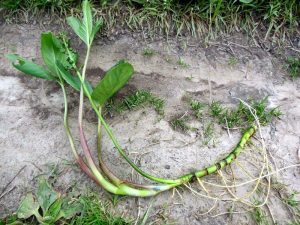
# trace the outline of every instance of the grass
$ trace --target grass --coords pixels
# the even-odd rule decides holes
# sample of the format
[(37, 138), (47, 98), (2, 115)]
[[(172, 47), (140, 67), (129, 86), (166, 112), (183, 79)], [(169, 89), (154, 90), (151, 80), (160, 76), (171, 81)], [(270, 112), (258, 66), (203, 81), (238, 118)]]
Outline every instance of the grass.
[(177, 62), (178, 65), (183, 68), (188, 68), (189, 67), (189, 63), (188, 65), (181, 57)]
[(253, 208), (255, 209), (251, 212), (251, 216), (254, 222), (258, 225), (269, 225), (270, 223), (269, 224), (267, 213), (262, 209), (264, 208), (258, 207), (257, 208)]
[(287, 62), (288, 71), (291, 77), (295, 78), (296, 77), (300, 77), (300, 58), (294, 57), (288, 57)]
[[(200, 36), (215, 37), (219, 34), (237, 31), (245, 31), (253, 34), (259, 29), (265, 33), (265, 38), (278, 34), (286, 35), (299, 28), (300, 5), (297, 4), (298, 0), (268, 0), (264, 1), (252, 0), (232, 0), (224, 1), (220, 0), (208, 1), (203, 0), (195, 1), (163, 0), (165, 1), (155, 0), (151, 1), (143, 0), (134, 1), (130, 0), (116, 1), (101, 0), (99, 1), (94, 1), (95, 15), (104, 15), (106, 24), (110, 30), (117, 22), (134, 29), (139, 29), (143, 27), (148, 27), (150, 32), (161, 32), (167, 34), (173, 33), (179, 35), (189, 33), (195, 36)], [(75, 14), (79, 12), (78, 7), (81, 1), (73, 0), (53, 0), (49, 1), (43, 0), (1, 0), (0, 7), (6, 9), (5, 18), (9, 19), (18, 15), (33, 15), (41, 12), (45, 12), (61, 14)]]
[[(131, 222), (113, 213), (110, 208), (111, 208), (108, 202), (101, 201), (96, 194), (89, 194), (91, 195), (81, 196), (78, 198), (71, 200), (78, 202), (81, 206), (81, 212), (69, 219), (63, 219), (59, 220), (56, 224), (80, 225), (127, 225), (131, 224)], [(34, 218), (30, 218), (25, 220), (19, 219), (16, 214), (12, 214), (0, 220), (0, 225), (13, 224), (17, 225), (18, 224), (39, 224)]]
[[(210, 107), (210, 112), (212, 116), (218, 120), (219, 124), (223, 125), (229, 128), (238, 127), (244, 127), (254, 122), (253, 116), (249, 110), (244, 104), (240, 103), (237, 108), (233, 108), (231, 109), (227, 108), (223, 108), (219, 102), (213, 101)], [(268, 109), (267, 106), (267, 97), (260, 100), (249, 100), (251, 106), (255, 111), (259, 119), (261, 125), (266, 125), (270, 123), (274, 118), (279, 118), (283, 114), (278, 108), (274, 108)]]
[(70, 225), (101, 225), (128, 225), (132, 223), (130, 223), (122, 218), (122, 217), (115, 215), (109, 210), (109, 206), (108, 203), (103, 203), (105, 202), (100, 201), (98, 197), (94, 195), (89, 195), (91, 196), (85, 196), (81, 197), (78, 199), (81, 204), (83, 208), (81, 214), (72, 218), (68, 223)]
[(151, 107), (160, 115), (164, 115), (164, 104), (165, 104), (164, 100), (158, 97), (154, 96), (151, 92), (144, 90), (137, 90), (130, 93), (126, 96), (121, 99), (117, 99), (113, 98), (106, 104), (106, 109), (110, 112), (116, 112), (120, 113), (126, 110), (133, 110), (137, 108), (144, 107)]
[(191, 108), (194, 112), (195, 117), (198, 119), (200, 119), (202, 116), (203, 112), (202, 112), (206, 105), (205, 104), (200, 102), (196, 100), (193, 100), (190, 102), (190, 106)]
[(191, 127), (187, 124), (187, 119), (185, 115), (177, 118), (173, 118), (170, 122), (171, 126), (173, 130), (179, 130), (185, 132), (189, 131), (190, 129), (191, 131)]
[(238, 61), (239, 63), (238, 58), (234, 57), (230, 57), (228, 61), (228, 65), (231, 67), (235, 67), (238, 63)]
[(152, 57), (155, 53), (155, 51), (153, 49), (149, 48), (145, 48), (143, 51), (143, 55), (147, 57)]
[(205, 145), (207, 145), (213, 140), (214, 136), (214, 124), (211, 122), (209, 123), (204, 127), (203, 136), (202, 144)]

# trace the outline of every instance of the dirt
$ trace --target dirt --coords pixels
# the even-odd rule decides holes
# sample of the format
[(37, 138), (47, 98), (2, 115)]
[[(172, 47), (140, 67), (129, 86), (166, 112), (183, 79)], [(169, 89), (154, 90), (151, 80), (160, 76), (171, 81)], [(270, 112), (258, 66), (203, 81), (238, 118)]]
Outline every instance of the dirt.
[[(300, 79), (291, 79), (286, 72), (283, 61), (266, 50), (253, 45), (252, 41), (240, 35), (211, 43), (207, 48), (198, 41), (190, 39), (145, 40), (134, 35), (127, 34), (117, 36), (111, 41), (97, 39), (92, 50), (88, 68), (88, 77), (95, 83), (118, 59), (126, 59), (135, 67), (135, 74), (123, 91), (134, 89), (145, 89), (166, 100), (165, 117), (161, 118), (154, 110), (146, 108), (124, 113), (107, 119), (114, 133), (131, 158), (135, 160), (145, 171), (164, 177), (174, 177), (210, 165), (225, 156), (236, 144), (240, 136), (240, 131), (230, 130), (230, 137), (224, 128), (216, 127), (214, 133), (215, 145), (203, 145), (202, 138), (194, 132), (182, 133), (173, 130), (170, 125), (170, 119), (177, 115), (182, 115), (189, 109), (185, 100), (187, 95), (206, 104), (216, 99), (229, 106), (236, 105), (239, 98), (245, 100), (251, 97), (258, 99), (268, 96), (268, 106), (277, 107), (285, 114), (262, 130), (268, 151), (272, 159), (273, 167), (280, 168), (299, 163), (300, 135)], [(94, 184), (74, 166), (74, 160), (64, 132), (62, 120), (63, 101), (60, 89), (53, 83), (24, 76), (17, 72), (3, 56), (7, 53), (17, 53), (27, 58), (34, 58), (37, 62), (41, 62), (39, 47), (40, 33), (52, 27), (45, 28), (32, 25), (1, 25), (0, 54), (0, 147), (1, 151), (0, 166), (0, 217), (15, 211), (25, 192), (36, 189), (36, 177), (42, 174), (56, 176), (55, 188), (65, 193), (76, 188), (81, 193), (91, 190), (99, 192), (105, 198), (109, 198), (108, 194)], [(158, 224), (165, 222), (181, 224), (230, 224), (234, 223), (249, 224), (254, 223), (249, 213), (237, 213), (213, 216), (226, 212), (232, 207), (233, 211), (242, 212), (246, 209), (245, 205), (228, 201), (218, 201), (215, 208), (205, 215), (199, 215), (214, 206), (214, 200), (198, 196), (185, 187), (173, 191), (169, 191), (154, 197), (154, 204), (150, 219)], [(138, 182), (146, 181), (137, 176), (117, 153), (106, 135), (103, 139), (104, 157), (111, 169), (121, 177)], [(140, 199), (127, 197), (119, 200), (117, 210), (126, 216), (135, 218), (145, 211), (151, 199)], [(274, 196), (276, 192), (272, 189), (268, 206), (278, 224), (285, 224), (293, 218), (284, 205)], [(239, 162), (247, 166), (247, 171), (257, 177), (262, 155), (251, 148), (246, 148), (239, 158)], [(276, 178), (291, 190), (300, 191), (300, 169), (296, 167), (277, 173)], [(91, 109), (86, 109), (87, 118), (85, 126), (90, 145), (95, 149), (95, 139), (96, 125)], [(77, 134), (76, 119), (78, 104), (77, 93), (71, 92), (70, 123), (75, 134)], [(235, 163), (232, 167), (238, 183), (250, 180)], [(210, 195), (216, 196), (227, 190), (207, 185)], [(222, 184), (220, 175), (210, 175), (202, 180)], [(143, 56), (143, 49), (147, 47), (154, 49), (155, 53), (152, 57)], [(236, 194), (242, 194), (254, 185), (248, 185), (236, 189)], [(63, 169), (59, 175), (53, 173), (53, 164)], [(239, 60), (236, 65), (228, 65), (233, 56)], [(193, 188), (203, 194), (203, 190), (194, 182)], [(242, 47), (227, 43), (240, 40)], [(230, 170), (227, 168), (222, 172), (230, 179)], [(186, 63), (186, 67), (176, 63), (181, 59)], [(194, 120), (194, 126), (204, 126)], [(83, 49), (76, 39), (76, 45)]]

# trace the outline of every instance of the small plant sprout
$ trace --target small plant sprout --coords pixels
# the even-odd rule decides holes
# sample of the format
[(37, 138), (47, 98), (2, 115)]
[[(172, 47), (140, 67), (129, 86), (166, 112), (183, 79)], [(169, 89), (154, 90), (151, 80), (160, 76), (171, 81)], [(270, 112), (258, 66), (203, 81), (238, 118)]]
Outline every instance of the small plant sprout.
[(181, 57), (177, 62), (178, 65), (182, 68), (188, 68), (190, 65), (185, 62)]
[[(64, 100), (64, 127), (73, 153), (78, 164), (85, 173), (93, 180), (109, 192), (118, 195), (122, 195), (143, 197), (152, 196), (175, 187), (189, 182), (196, 177), (201, 177), (216, 172), (232, 162), (240, 153), (256, 130), (256, 126), (252, 125), (247, 129), (236, 146), (228, 155), (218, 162), (204, 169), (199, 170), (195, 172), (186, 174), (177, 178), (169, 179), (154, 176), (144, 171), (138, 166), (128, 157), (102, 115), (102, 110), (113, 95), (124, 86), (134, 73), (133, 67), (129, 62), (122, 60), (118, 62), (107, 71), (102, 79), (93, 88), (86, 77), (86, 72), (93, 40), (103, 24), (103, 19), (93, 22), (92, 10), (89, 1), (85, 0), (82, 3), (83, 16), (81, 20), (74, 17), (68, 17), (67, 22), (76, 34), (86, 46), (86, 54), (82, 66), (78, 62), (78, 56), (75, 50), (71, 48), (68, 38), (64, 35), (56, 35), (51, 32), (41, 33), (41, 54), (45, 65), (38, 65), (15, 54), (10, 54), (6, 56), (12, 63), (15, 68), (26, 74), (47, 80), (56, 82), (61, 87)], [(102, 127), (120, 154), (129, 164), (134, 169), (142, 176), (156, 182), (156, 184), (138, 184), (126, 181), (116, 176), (108, 168), (102, 158), (101, 139), (101, 127)], [(91, 108), (93, 109), (98, 118), (97, 143), (98, 158), (100, 169), (94, 160), (91, 150), (87, 142), (83, 126), (83, 122), (84, 98), (87, 98)], [(83, 157), (78, 153), (68, 121), (68, 99), (65, 85), (69, 85), (74, 89), (80, 92), (78, 116), (79, 137), (81, 146), (83, 150)], [(148, 92), (144, 91), (139, 91), (125, 98), (122, 104), (129, 109), (141, 104), (149, 104), (155, 108), (159, 113), (163, 111), (164, 101), (155, 97)], [(56, 201), (53, 201), (45, 206), (43, 201), (36, 202), (34, 196), (30, 194), (27, 198), (32, 210), (30, 212), (23, 212), (24, 218), (33, 213), (39, 220), (44, 221), (43, 215), (38, 215), (40, 206), (44, 212), (48, 211)], [(222, 112), (218, 107), (220, 105), (215, 105), (213, 112), (218, 117)], [(174, 121), (174, 126), (179, 127), (185, 127), (181, 121)], [(192, 107), (199, 110), (200, 104), (194, 103)], [(55, 199), (59, 199), (58, 195)], [(57, 216), (53, 216), (54, 220)]]
[(155, 51), (153, 49), (149, 48), (145, 48), (143, 51), (143, 55), (147, 57), (152, 57), (155, 53)]
[(231, 67), (235, 67), (238, 63), (239, 62), (237, 58), (235, 57), (230, 57), (228, 61), (228, 65)]
[(288, 71), (291, 77), (295, 78), (296, 77), (300, 77), (300, 58), (294, 57), (290, 57), (292, 56), (288, 57), (287, 62)]

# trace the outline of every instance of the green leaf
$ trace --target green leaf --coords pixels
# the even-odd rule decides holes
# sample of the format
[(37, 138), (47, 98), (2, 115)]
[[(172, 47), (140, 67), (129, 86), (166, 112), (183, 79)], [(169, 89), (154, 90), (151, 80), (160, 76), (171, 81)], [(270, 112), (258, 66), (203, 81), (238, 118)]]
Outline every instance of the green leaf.
[(74, 17), (68, 17), (67, 19), (67, 23), (71, 26), (73, 30), (84, 43), (88, 46), (90, 46), (95, 36), (95, 35), (99, 30), (103, 24), (103, 20), (102, 19), (98, 20), (94, 25), (93, 23), (93, 19), (91, 6), (88, 0), (84, 0), (82, 4), (83, 16), (82, 21), (81, 21)]
[(88, 38), (86, 34), (86, 32), (82, 23), (77, 18), (73, 17), (67, 17), (67, 22), (71, 27), (73, 30), (82, 41), (87, 45), (89, 44), (89, 42)]
[(44, 62), (52, 73), (53, 74), (57, 76), (60, 74), (56, 65), (56, 61), (60, 61), (59, 62), (66, 67), (69, 65), (68, 59), (69, 59), (68, 53), (67, 55), (66, 50), (61, 41), (57, 38), (56, 38), (54, 34), (50, 32), (46, 33), (42, 33), (41, 38), (41, 51)]
[(55, 41), (54, 35), (50, 32), (48, 33), (42, 33), (41, 36), (41, 51), (44, 62), (48, 67), (53, 74), (58, 75), (58, 71), (55, 63), (56, 61), (60, 61), (60, 56), (59, 58), (60, 53), (60, 49), (57, 45), (59, 44)]
[(55, 80), (55, 77), (52, 76), (49, 71), (45, 70), (43, 67), (36, 64), (31, 61), (24, 59), (16, 54), (8, 54), (7, 53), (6, 58), (12, 62), (12, 64), (15, 68), (28, 75), (31, 75), (40, 78), (48, 80)]
[(64, 219), (69, 219), (73, 217), (73, 216), (82, 211), (83, 207), (82, 203), (76, 200), (77, 201), (70, 201), (70, 199), (67, 199), (67, 198), (63, 200), (63, 202), (61, 210), (61, 217), (66, 218)]
[[(56, 63), (60, 74), (63, 79), (71, 86), (75, 89), (75, 90), (80, 91), (81, 85), (80, 79), (76, 76), (74, 76), (69, 72), (65, 69), (61, 63), (57, 61)], [(84, 82), (88, 89), (89, 95), (92, 91), (92, 87), (90, 83), (86, 80)]]
[(239, 0), (240, 2), (246, 4), (250, 4), (253, 0)]
[(58, 198), (49, 208), (45, 214), (44, 217), (44, 222), (47, 223), (52, 224), (56, 222), (60, 217), (60, 213), (62, 205), (62, 199), (60, 198)]
[(89, 44), (91, 44), (91, 37), (93, 26), (93, 21), (91, 8), (90, 4), (88, 0), (84, 0), (82, 4), (83, 16), (83, 22), (86, 33), (86, 35), (88, 38)]
[(59, 198), (59, 194), (53, 190), (47, 181), (43, 178), (39, 181), (39, 185), (37, 195), (38, 201), (42, 209), (44, 214), (48, 211), (49, 207)]
[(39, 207), (40, 207), (38, 202), (35, 199), (32, 193), (28, 193), (22, 201), (17, 211), (17, 214), (18, 218), (22, 219), (26, 219), (33, 215), (34, 215), (39, 212), (38, 211)]
[(100, 29), (103, 25), (103, 20), (102, 18), (97, 21), (96, 22), (93, 28), (92, 27), (91, 39), (91, 43), (94, 39), (96, 34)]
[(134, 70), (132, 66), (132, 65), (127, 62), (123, 61), (122, 61), (120, 62), (119, 62), (109, 70), (106, 73), (104, 77), (98, 84), (95, 88), (91, 95), (94, 100), (100, 105), (103, 106), (107, 100), (126, 84), (133, 74)]

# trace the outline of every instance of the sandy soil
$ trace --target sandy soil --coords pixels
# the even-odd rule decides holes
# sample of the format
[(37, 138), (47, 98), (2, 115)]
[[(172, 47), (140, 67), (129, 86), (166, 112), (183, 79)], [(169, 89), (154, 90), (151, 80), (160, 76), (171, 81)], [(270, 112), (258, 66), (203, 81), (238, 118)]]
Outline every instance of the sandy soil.
[[(300, 79), (289, 79), (282, 62), (261, 48), (250, 46), (246, 37), (240, 36), (230, 37), (205, 47), (199, 41), (187, 39), (178, 40), (144, 39), (138, 34), (130, 34), (126, 33), (109, 39), (97, 39), (91, 54), (88, 73), (89, 79), (96, 81), (100, 75), (118, 60), (124, 58), (133, 64), (136, 73), (123, 92), (133, 89), (146, 89), (166, 100), (165, 118), (161, 118), (151, 109), (146, 108), (109, 117), (108, 120), (119, 141), (129, 154), (145, 170), (163, 177), (172, 177), (207, 166), (226, 155), (237, 142), (241, 133), (232, 129), (229, 137), (227, 131), (216, 126), (214, 134), (216, 145), (203, 146), (203, 138), (195, 132), (185, 134), (172, 130), (169, 121), (175, 116), (182, 115), (189, 109), (185, 99), (187, 95), (202, 102), (208, 103), (215, 99), (229, 106), (237, 104), (236, 98), (246, 99), (250, 97), (259, 98), (269, 96), (268, 102), (271, 108), (279, 105), (284, 114), (281, 118), (262, 130), (273, 168), (280, 168), (299, 163), (300, 135)], [(93, 183), (76, 168), (64, 131), (62, 121), (63, 100), (61, 91), (55, 84), (22, 75), (10, 66), (8, 61), (4, 59), (4, 54), (13, 52), (40, 62), (39, 39), (40, 32), (52, 29), (28, 25), (1, 25), (0, 30), (0, 152), (0, 191), (2, 192), (0, 200), (0, 217), (15, 211), (23, 194), (35, 188), (35, 178), (41, 174), (56, 176), (56, 188), (64, 193), (77, 188), (81, 193), (91, 189), (98, 192), (106, 198), (109, 196)], [(200, 216), (214, 205), (214, 200), (196, 195), (184, 186), (176, 191), (166, 192), (155, 197), (153, 209), (150, 219), (158, 224), (166, 222), (181, 224), (249, 224), (254, 223), (249, 213), (239, 213), (228, 215), (213, 216), (231, 209), (238, 212), (247, 210), (244, 204), (230, 201), (217, 201), (215, 208), (205, 215)], [(103, 143), (104, 156), (112, 170), (122, 177), (142, 182), (116, 152), (108, 138), (104, 136)], [(145, 211), (151, 199), (139, 199), (126, 197), (119, 200), (118, 210), (128, 216), (135, 217)], [(278, 224), (285, 224), (292, 219), (291, 214), (275, 196), (276, 191), (272, 190), (266, 211), (270, 210)], [(263, 156), (253, 149), (247, 148), (239, 159), (240, 163), (246, 165), (249, 173), (257, 177)], [(274, 179), (286, 185), (289, 190), (300, 190), (300, 168), (292, 168), (277, 174)], [(90, 145), (95, 149), (96, 122), (92, 111), (87, 108), (85, 126)], [(70, 121), (76, 135), (77, 93), (72, 93)], [(232, 168), (238, 183), (251, 179), (234, 163)], [(225, 189), (206, 186), (211, 196), (216, 196), (224, 192), (226, 196), (230, 197)], [(223, 184), (219, 175), (212, 175), (202, 180)], [(143, 57), (143, 49), (147, 47), (154, 49), (156, 53), (151, 57)], [(251, 188), (252, 184), (237, 189), (235, 193), (240, 195)], [(236, 65), (229, 65), (230, 59), (233, 55), (239, 59)], [(191, 122), (201, 130), (207, 121), (198, 122)], [(53, 173), (53, 164), (62, 168), (59, 174)], [(190, 66), (183, 68), (177, 62), (180, 58)], [(195, 183), (192, 187), (202, 194), (206, 193)], [(83, 52), (83, 45), (76, 39), (74, 44)], [(225, 169), (223, 173), (230, 179), (230, 169)], [(15, 179), (7, 186), (16, 174)]]

